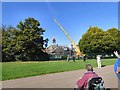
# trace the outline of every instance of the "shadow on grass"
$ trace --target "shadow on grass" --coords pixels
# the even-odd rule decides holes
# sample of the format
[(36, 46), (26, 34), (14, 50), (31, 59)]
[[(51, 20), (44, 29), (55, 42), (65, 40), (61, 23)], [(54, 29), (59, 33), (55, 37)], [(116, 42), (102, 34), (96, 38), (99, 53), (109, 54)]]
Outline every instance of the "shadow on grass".
[(103, 65), (100, 67), (105, 67), (107, 65)]

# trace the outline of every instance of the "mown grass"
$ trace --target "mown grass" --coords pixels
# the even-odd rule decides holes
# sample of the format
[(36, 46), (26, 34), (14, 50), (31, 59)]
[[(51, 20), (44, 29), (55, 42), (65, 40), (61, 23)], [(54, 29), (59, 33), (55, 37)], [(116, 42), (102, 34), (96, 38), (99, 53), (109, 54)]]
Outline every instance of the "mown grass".
[[(20, 78), (34, 76), (45, 74), (54, 73), (66, 71), (76, 70), (80, 69), (79, 70), (84, 68), (87, 63), (88, 65), (88, 63), (94, 66), (95, 68), (97, 65), (96, 60), (88, 60), (85, 62), (84, 62), (81, 60), (76, 60), (76, 62), (74, 62), (71, 60), (70, 62), (64, 61), (53, 61), (37, 62), (12, 62), (2, 63), (2, 80), (7, 80)], [(102, 61), (102, 65), (113, 65), (113, 63), (114, 63), (116, 59), (103, 59)]]

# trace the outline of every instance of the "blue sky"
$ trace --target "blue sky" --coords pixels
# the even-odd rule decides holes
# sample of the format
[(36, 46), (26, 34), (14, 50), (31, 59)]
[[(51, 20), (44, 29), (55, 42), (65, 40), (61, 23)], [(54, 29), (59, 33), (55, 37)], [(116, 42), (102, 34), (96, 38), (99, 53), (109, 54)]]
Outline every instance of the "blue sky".
[(46, 29), (46, 31), (44, 34), (44, 38), (49, 38), (49, 45), (53, 44), (52, 43), (52, 38), (55, 37), (58, 45), (64, 45), (69, 46), (72, 44), (62, 31), (52, 19), (53, 18), (55, 18), (64, 28), (68, 33), (73, 40), (74, 40), (77, 45), (78, 43), (78, 42), (84, 33), (88, 30), (89, 26), (96, 26), (104, 30), (106, 30), (114, 27), (117, 28), (118, 28), (118, 3), (116, 2), (50, 2), (34, 2), (36, 3), (30, 2), (15, 2), (17, 3), (11, 2), (3, 2), (2, 5), (2, 23), (5, 25), (11, 25), (16, 27), (16, 26), (19, 22), (20, 21), (25, 21), (23, 20), (29, 17), (32, 17), (36, 19), (40, 22), (42, 28)]

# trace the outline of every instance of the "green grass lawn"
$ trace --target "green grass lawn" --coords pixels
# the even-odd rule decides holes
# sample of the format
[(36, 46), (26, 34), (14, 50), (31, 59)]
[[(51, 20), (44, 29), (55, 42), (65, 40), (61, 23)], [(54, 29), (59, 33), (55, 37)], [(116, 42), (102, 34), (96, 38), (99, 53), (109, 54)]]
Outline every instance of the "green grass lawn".
[[(34, 76), (45, 74), (60, 72), (74, 70), (78, 70), (79, 68), (79, 70), (84, 68), (87, 63), (88, 65), (88, 63), (94, 66), (94, 67), (98, 67), (97, 66), (96, 60), (88, 60), (85, 62), (82, 61), (84, 60), (76, 60), (76, 62), (74, 62), (71, 60), (70, 62), (64, 61), (53, 61), (37, 62), (12, 62), (2, 63), (2, 80), (7, 80), (19, 78)], [(102, 65), (113, 65), (116, 59), (102, 59)]]

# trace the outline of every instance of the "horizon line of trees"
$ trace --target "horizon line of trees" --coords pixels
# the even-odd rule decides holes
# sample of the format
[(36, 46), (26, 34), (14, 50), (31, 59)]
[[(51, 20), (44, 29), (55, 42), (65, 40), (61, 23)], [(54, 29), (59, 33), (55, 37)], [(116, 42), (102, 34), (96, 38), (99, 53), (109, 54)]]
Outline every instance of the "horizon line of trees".
[(49, 38), (44, 39), (43, 37), (43, 33), (46, 31), (44, 29), (40, 27), (40, 25), (39, 21), (34, 19), (35, 18), (27, 18), (23, 23), (21, 20), (17, 26), (17, 28), (15, 28), (11, 26), (8, 27), (4, 26), (2, 28), (2, 61), (4, 62), (11, 61), (15, 61), (19, 60), (24, 61), (38, 61), (49, 60), (49, 56), (45, 51), (45, 46), (46, 48), (49, 40), (47, 39)]
[[(0, 28), (2, 32), (2, 46), (1, 44), (2, 50), (2, 60), (3, 62), (16, 61), (43, 61), (48, 60), (50, 59), (50, 55), (45, 52), (45, 48), (47, 48), (49, 39), (48, 38), (44, 39), (43, 36), (43, 35), (45, 31), (44, 29), (40, 27), (40, 23), (39, 21), (34, 19), (35, 18), (27, 18), (23, 21), (25, 22), (20, 21), (16, 28), (11, 26), (4, 26), (3, 24), (2, 28)], [(80, 49), (81, 52), (90, 56), (94, 56), (100, 54), (107, 55), (112, 55), (114, 50), (120, 51), (120, 30), (116, 28), (113, 28), (109, 29), (106, 31), (98, 27), (89, 27), (89, 28), (86, 33), (82, 35), (82, 37), (79, 41), (78, 45)]]
[(113, 55), (113, 52), (117, 50), (119, 53), (120, 51), (120, 30), (116, 28), (113, 28), (109, 29), (106, 31), (100, 28), (96, 27), (89, 27), (89, 28), (86, 33), (82, 35), (82, 37), (79, 41), (78, 45), (81, 51), (86, 54), (90, 56), (103, 55)]

